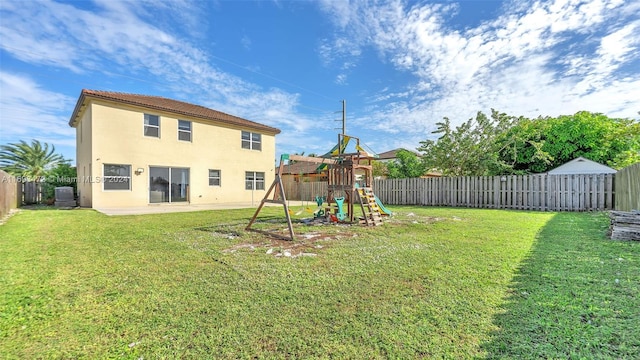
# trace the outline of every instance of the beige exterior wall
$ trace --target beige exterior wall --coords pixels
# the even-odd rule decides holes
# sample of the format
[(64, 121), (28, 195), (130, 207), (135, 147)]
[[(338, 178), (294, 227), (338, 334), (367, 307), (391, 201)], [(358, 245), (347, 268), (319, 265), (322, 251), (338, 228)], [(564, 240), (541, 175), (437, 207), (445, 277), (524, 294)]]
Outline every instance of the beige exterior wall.
[(92, 130), (91, 107), (88, 107), (83, 114), (79, 123), (76, 127), (76, 157), (77, 167), (76, 167), (78, 183), (77, 182), (78, 201), (79, 206), (86, 207), (92, 207), (92, 187), (90, 182), (93, 177), (92, 172), (92, 143), (91, 132)]
[[(137, 206), (149, 205), (149, 167), (189, 168), (189, 204), (204, 204), (261, 201), (274, 179), (275, 135), (262, 133), (262, 151), (241, 148), (241, 131), (257, 132), (257, 130), (225, 127), (203, 120), (113, 103), (91, 99), (77, 127), (82, 136), (82, 142), (78, 137), (78, 177), (83, 175), (85, 167), (92, 180), (90, 184), (91, 192), (87, 194), (87, 186), (80, 187), (81, 205), (97, 208)], [(104, 164), (131, 165), (131, 190), (104, 190)], [(245, 171), (265, 172), (265, 190), (245, 190)], [(160, 116), (160, 138), (144, 136), (144, 113)], [(192, 142), (178, 140), (178, 120), (192, 121)], [(209, 169), (221, 170), (221, 186), (209, 186)], [(135, 169), (143, 169), (143, 173), (137, 174)]]

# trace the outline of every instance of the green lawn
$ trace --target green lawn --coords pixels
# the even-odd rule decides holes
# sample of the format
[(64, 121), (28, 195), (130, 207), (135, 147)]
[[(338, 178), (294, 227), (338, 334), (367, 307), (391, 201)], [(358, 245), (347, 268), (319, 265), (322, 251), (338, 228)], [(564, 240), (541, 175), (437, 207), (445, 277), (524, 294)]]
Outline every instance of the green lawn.
[[(387, 358), (532, 358), (634, 358), (640, 351), (640, 243), (607, 241), (608, 216), (601, 213), (554, 213), (414, 207), (391, 207), (397, 214), (380, 227), (295, 225), (300, 239), (294, 243), (272, 240), (258, 233), (243, 231), (253, 213), (252, 209), (134, 216), (108, 217), (90, 210), (23, 210), (0, 226), (0, 359), (62, 358), (356, 358), (360, 359)], [(262, 211), (257, 228), (285, 230), (280, 208), (268, 208)]]

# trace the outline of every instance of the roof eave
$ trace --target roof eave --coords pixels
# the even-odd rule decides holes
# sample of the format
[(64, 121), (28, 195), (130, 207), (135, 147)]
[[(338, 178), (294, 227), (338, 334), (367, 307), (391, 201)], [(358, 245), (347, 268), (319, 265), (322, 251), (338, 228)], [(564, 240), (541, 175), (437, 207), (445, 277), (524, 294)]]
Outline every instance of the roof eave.
[(77, 118), (82, 109), (86, 97), (84, 88), (81, 92), (80, 96), (76, 104), (73, 112), (68, 123), (70, 127), (74, 127), (77, 123)]
[(91, 98), (129, 105), (156, 110), (182, 115), (209, 121), (216, 121), (222, 124), (236, 126), (240, 128), (244, 128), (263, 132), (267, 134), (271, 134), (276, 135), (281, 133), (280, 129), (256, 123), (256, 125), (246, 124), (234, 124), (222, 119), (212, 118), (175, 109), (169, 109), (165, 107), (154, 105), (136, 103), (138, 102), (122, 99), (115, 99), (111, 97), (93, 93), (89, 94), (87, 93), (86, 89), (83, 89), (69, 121), (69, 126), (74, 127), (77, 123), (78, 117), (87, 98)]

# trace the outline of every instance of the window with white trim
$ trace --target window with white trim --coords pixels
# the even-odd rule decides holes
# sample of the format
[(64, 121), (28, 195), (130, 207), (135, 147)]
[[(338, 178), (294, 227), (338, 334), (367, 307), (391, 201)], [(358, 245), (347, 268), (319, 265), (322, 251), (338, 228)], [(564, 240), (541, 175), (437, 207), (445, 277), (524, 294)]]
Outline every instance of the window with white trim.
[(261, 134), (257, 133), (254, 133), (246, 131), (242, 131), (241, 138), (242, 136), (242, 148), (244, 149), (257, 150), (261, 150)]
[(103, 164), (103, 190), (131, 190), (131, 165), (115, 164)]
[(245, 190), (265, 190), (265, 172), (257, 172), (249, 171), (245, 173)]
[(221, 186), (221, 170), (209, 169), (209, 185), (212, 186)]
[(144, 136), (160, 138), (160, 123), (158, 115), (144, 114)]
[(192, 122), (190, 121), (182, 120), (178, 120), (178, 140), (191, 142), (192, 138)]

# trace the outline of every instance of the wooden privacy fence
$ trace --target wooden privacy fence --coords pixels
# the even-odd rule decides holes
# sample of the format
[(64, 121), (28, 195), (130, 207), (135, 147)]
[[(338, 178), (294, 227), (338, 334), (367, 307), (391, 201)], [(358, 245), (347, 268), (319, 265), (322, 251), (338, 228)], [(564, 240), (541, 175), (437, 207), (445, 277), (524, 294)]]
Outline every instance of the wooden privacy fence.
[(328, 192), (328, 186), (327, 182), (296, 182), (291, 179), (283, 178), (283, 184), (286, 196), (288, 200), (315, 201), (315, 196), (327, 196)]
[(21, 191), (20, 184), (15, 177), (10, 175), (4, 171), (0, 170), (0, 219), (4, 217), (11, 209), (15, 209), (20, 205), (19, 200), (21, 196)]
[(640, 163), (637, 163), (620, 170), (616, 173), (615, 184), (616, 193), (615, 202), (615, 210), (625, 211), (640, 210)]
[[(374, 192), (384, 204), (395, 205), (411, 205), (442, 206), (553, 211), (593, 211), (614, 209), (614, 175), (544, 175), (477, 177), (451, 177), (373, 180)], [(311, 182), (284, 184), (288, 200), (312, 201), (314, 197), (326, 195), (327, 191), (326, 182)]]
[(614, 178), (613, 174), (593, 175), (544, 175), (477, 177), (456, 177), (374, 180), (374, 191), (383, 203), (394, 205), (419, 205), (531, 210), (546, 211), (584, 211), (613, 209), (614, 191)]
[(28, 205), (33, 204), (38, 204), (42, 203), (43, 199), (43, 183), (39, 182), (30, 181), (21, 183), (22, 200), (22, 204)]
[[(328, 182), (283, 182), (287, 199), (292, 200), (307, 201), (314, 202), (316, 196), (323, 196), (326, 198), (328, 195)], [(344, 196), (344, 192), (338, 190), (334, 192), (334, 196)]]

